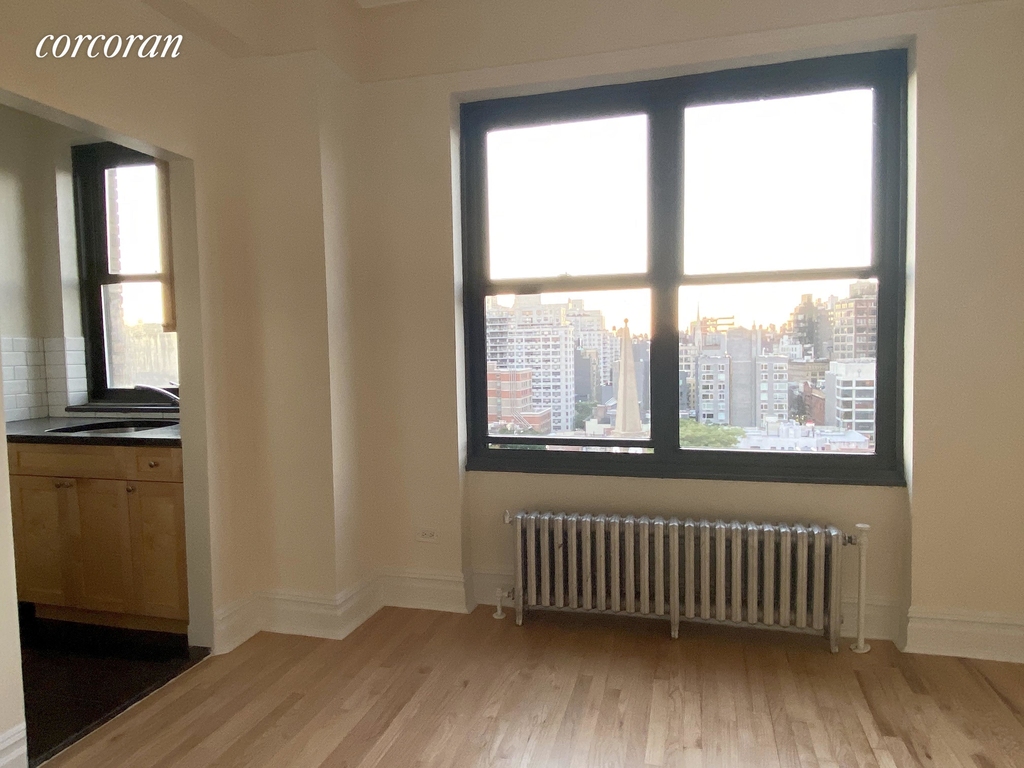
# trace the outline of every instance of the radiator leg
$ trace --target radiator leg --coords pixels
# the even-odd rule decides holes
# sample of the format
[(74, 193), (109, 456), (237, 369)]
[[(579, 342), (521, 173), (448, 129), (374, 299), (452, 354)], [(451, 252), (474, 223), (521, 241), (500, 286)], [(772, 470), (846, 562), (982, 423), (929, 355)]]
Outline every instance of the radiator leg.
[(514, 600), (516, 617), (515, 618), (515, 622), (517, 626), (522, 626), (523, 622), (524, 614), (523, 598), (521, 589), (517, 589), (515, 592), (515, 596)]
[(857, 524), (857, 544), (859, 552), (858, 612), (857, 619), (857, 642), (850, 647), (856, 653), (867, 653), (870, 649), (870, 645), (865, 643), (865, 617), (867, 577), (867, 564), (868, 532), (871, 527), (867, 524)]
[(679, 635), (679, 619), (674, 619), (669, 623), (671, 624), (670, 633), (672, 639), (678, 639)]

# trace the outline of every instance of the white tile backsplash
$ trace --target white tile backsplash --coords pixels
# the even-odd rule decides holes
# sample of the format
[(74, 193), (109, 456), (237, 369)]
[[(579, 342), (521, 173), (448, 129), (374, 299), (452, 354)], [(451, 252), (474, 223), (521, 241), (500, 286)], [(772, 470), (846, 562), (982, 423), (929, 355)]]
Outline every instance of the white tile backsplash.
[(80, 405), (88, 402), (84, 337), (70, 337), (32, 338), (26, 337), (1, 337), (0, 342), (0, 367), (4, 384), (4, 413), (6, 422), (49, 416), (62, 417), (68, 415), (64, 409), (68, 405)]
[(26, 393), (15, 395), (17, 408), (31, 408), (43, 406), (47, 404), (47, 395), (44, 393)]

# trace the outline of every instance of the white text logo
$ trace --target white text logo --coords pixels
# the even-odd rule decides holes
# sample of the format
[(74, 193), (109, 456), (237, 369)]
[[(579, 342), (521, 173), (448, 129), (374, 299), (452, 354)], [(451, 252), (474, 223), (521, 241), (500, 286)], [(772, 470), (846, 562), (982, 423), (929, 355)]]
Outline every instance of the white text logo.
[(45, 58), (49, 56), (56, 58), (75, 58), (80, 54), (89, 58), (97, 58), (101, 56), (110, 59), (119, 57), (126, 58), (134, 52), (138, 58), (177, 58), (183, 35), (128, 35), (123, 38), (119, 35), (79, 35), (72, 37), (66, 34), (58, 35), (51, 34), (43, 37), (38, 43), (35, 51), (37, 58)]

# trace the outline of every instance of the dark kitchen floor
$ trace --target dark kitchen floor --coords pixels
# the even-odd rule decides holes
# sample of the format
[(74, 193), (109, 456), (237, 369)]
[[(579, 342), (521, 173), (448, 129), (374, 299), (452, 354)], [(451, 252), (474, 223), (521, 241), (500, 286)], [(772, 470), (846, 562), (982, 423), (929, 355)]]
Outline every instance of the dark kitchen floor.
[(189, 649), (185, 636), (162, 633), (136, 631), (36, 619), (30, 605), (22, 605), (20, 612), (28, 749), (30, 766), (38, 765), (195, 664), (205, 653), (205, 649)]

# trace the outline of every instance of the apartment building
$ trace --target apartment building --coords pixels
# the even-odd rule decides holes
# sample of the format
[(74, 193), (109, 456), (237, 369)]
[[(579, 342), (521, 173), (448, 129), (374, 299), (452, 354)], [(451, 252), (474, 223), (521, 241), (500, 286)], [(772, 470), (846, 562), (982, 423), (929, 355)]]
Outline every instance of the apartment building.
[(874, 359), (832, 361), (825, 376), (825, 424), (871, 436), (875, 435), (875, 404), (876, 384), (875, 379), (876, 367)]
[(849, 360), (875, 357), (877, 350), (877, 284), (870, 281), (859, 281), (850, 286), (850, 297), (837, 300), (832, 314), (833, 318), (833, 360)]

